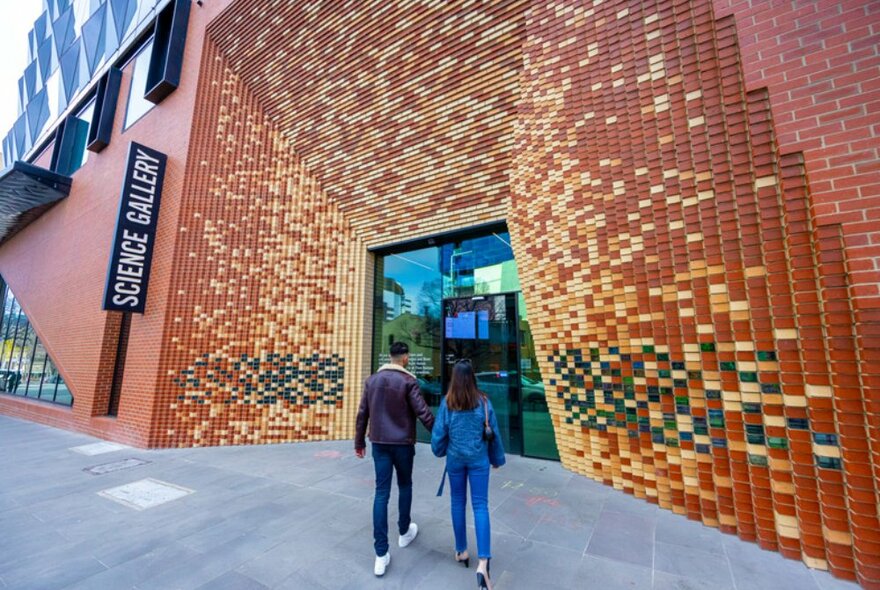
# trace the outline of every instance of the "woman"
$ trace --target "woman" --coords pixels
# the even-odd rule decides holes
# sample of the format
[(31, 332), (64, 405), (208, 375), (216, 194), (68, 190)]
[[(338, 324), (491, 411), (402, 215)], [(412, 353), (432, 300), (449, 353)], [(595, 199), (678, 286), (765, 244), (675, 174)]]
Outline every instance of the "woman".
[(455, 560), (469, 568), (469, 556), (467, 550), (466, 514), (467, 485), (470, 481), (472, 504), (476, 531), (479, 563), (477, 570), (478, 588), (492, 590), (489, 572), (490, 553), (490, 525), (488, 503), (489, 467), (498, 468), (506, 462), (495, 413), (487, 396), (478, 390), (472, 365), (467, 359), (455, 363), (448, 392), (441, 402), (432, 432), (432, 450), (437, 457), (447, 456), (446, 469), (450, 480), (451, 512), (455, 541)]

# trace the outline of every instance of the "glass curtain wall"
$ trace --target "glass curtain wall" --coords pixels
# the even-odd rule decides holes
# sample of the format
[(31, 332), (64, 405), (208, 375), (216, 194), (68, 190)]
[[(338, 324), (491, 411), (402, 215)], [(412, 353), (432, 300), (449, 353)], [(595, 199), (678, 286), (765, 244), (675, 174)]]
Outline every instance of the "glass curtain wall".
[(41, 343), (21, 307), (4, 281), (0, 280), (0, 293), (3, 303), (3, 313), (0, 321), (0, 393), (10, 394), (42, 400), (69, 406), (73, 405), (73, 398), (63, 379)]

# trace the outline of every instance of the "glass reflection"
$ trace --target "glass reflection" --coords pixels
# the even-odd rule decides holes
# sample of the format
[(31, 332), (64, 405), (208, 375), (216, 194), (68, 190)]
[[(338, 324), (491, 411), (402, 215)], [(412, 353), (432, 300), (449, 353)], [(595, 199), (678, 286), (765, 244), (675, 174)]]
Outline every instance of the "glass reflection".
[(29, 364), (33, 347), (32, 342), (35, 338), (33, 331), (26, 317), (24, 319), (24, 325), (20, 330), (20, 335), (16, 342), (17, 346), (17, 350), (13, 355), (11, 359), (9, 370), (8, 392), (15, 394), (21, 393), (23, 396), (26, 392), (19, 390), (24, 388), (23, 380), (29, 371)]
[(30, 371), (28, 375), (27, 390), (28, 397), (40, 397), (41, 390), (47, 355), (45, 350), (37, 339), (34, 349), (34, 355)]
[(93, 122), (95, 103), (95, 99), (93, 99), (77, 114), (76, 118), (83, 123), (77, 126), (76, 142), (74, 147), (79, 162), (76, 168), (83, 166), (87, 161), (89, 156), (89, 152), (86, 148), (89, 128)]
[[(391, 343), (398, 340), (406, 342), (411, 350), (410, 370), (416, 375), (426, 401), (436, 411), (442, 396), (442, 363), (466, 356), (479, 361), (478, 386), (492, 398), (497, 411), (505, 415), (503, 434), (511, 451), (531, 456), (558, 459), (554, 433), (514, 258), (509, 233), (500, 231), (463, 239), (454, 239), (434, 247), (380, 256), (376, 259), (373, 362), (373, 371), (389, 360), (388, 351)], [(500, 315), (486, 305), (504, 304), (506, 312)], [(430, 440), (427, 434), (419, 424), (419, 440)], [(482, 304), (470, 298), (510, 294), (506, 297), (486, 297)], [(446, 358), (441, 358), (441, 349), (445, 349)], [(503, 322), (493, 321), (503, 317), (508, 318)], [(504, 325), (510, 334), (500, 328)]]
[(14, 299), (11, 311), (8, 319), (10, 323), (10, 333), (8, 338), (4, 343), (5, 355), (3, 369), (7, 372), (11, 370), (12, 359), (16, 357), (18, 351), (17, 342), (22, 325), (22, 310)]
[[(392, 343), (398, 341), (406, 343), (410, 351), (409, 371), (417, 377), (422, 394), (433, 410), (439, 406), (441, 392), (440, 379), (441, 326), (440, 319), (441, 280), (439, 266), (439, 248), (433, 247), (404, 253), (378, 257), (377, 264), (374, 323), (373, 372), (390, 360), (389, 350)], [(420, 423), (418, 429), (419, 440), (430, 440), (427, 432)]]
[(541, 379), (534, 342), (528, 321), (524, 297), (520, 291), (519, 296), (520, 326), (520, 352), (523, 435), (523, 451), (525, 455), (550, 459), (559, 459), (552, 420), (547, 403), (545, 387)]
[(0, 392), (54, 402), (70, 406), (73, 402), (73, 397), (48, 355), (23, 311), (11, 291), (0, 278), (0, 290), (2, 290), (3, 314), (0, 320), (0, 336), (3, 340), (0, 344)]
[(49, 359), (47, 360), (42, 390), (41, 391), (41, 399), (46, 399), (50, 401), (54, 401), (58, 384), (61, 378), (53, 362)]
[(153, 43), (151, 39), (144, 46), (136, 56), (128, 98), (128, 102), (123, 129), (127, 129), (155, 106), (155, 104), (145, 98), (147, 78)]
[(442, 247), (443, 295), (447, 298), (486, 294), (493, 294), (518, 291), (520, 288), (518, 274), (508, 232), (500, 232), (455, 243), (446, 244)]
[(64, 405), (72, 405), (73, 401), (72, 394), (59, 374), (57, 380), (57, 388), (53, 402)]
[[(13, 314), (14, 302), (8, 291), (4, 291), (4, 297), (3, 316), (1, 321), (0, 332), (2, 336), (3, 343), (0, 347), (0, 371), (4, 366), (5, 362), (9, 357), (9, 352), (6, 343), (10, 336), (10, 330), (14, 323), (11, 319), (15, 316)], [(0, 388), (3, 388), (3, 379), (0, 379)]]

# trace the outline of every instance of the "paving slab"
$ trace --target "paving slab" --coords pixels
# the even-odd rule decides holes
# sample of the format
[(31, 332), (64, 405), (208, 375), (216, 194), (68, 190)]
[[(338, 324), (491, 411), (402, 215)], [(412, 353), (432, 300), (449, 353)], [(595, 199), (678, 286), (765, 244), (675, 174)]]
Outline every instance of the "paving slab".
[[(475, 586), (476, 557), (468, 569), (454, 562), (448, 488), (442, 497), (435, 496), (444, 464), (420, 443), (415, 461), (413, 519), (421, 526), (418, 538), (402, 550), (396, 544), (397, 495), (394, 489), (388, 508), (392, 561), (383, 579), (373, 576), (371, 508), (374, 485), (372, 460), (355, 458), (350, 441), (207, 448), (146, 450), (123, 447), (96, 455), (70, 450), (76, 447), (108, 449), (104, 441), (2, 416), (0, 418), (0, 588), (46, 588), (72, 590), (228, 590), (348, 590), (383, 589), (447, 590)], [(490, 476), (493, 571), (496, 590), (575, 589), (734, 590), (753, 589), (852, 590), (859, 587), (770, 552), (563, 469), (559, 463), (509, 456), (507, 465)], [(144, 480), (165, 482), (193, 493), (138, 511), (97, 494)], [(477, 551), (472, 514), (468, 508), (468, 539), (472, 556)], [(150, 462), (138, 466), (125, 461), (131, 457)]]
[(733, 582), (730, 570), (725, 555), (703, 551), (692, 547), (684, 548), (678, 545), (668, 544), (659, 541), (655, 543), (654, 570), (683, 577), (687, 577), (702, 581), (705, 585), (714, 584), (725, 586), (732, 586)]
[(604, 590), (638, 590), (651, 588), (652, 580), (652, 568), (630, 565), (625, 566), (619, 561), (589, 555), (584, 557), (578, 569), (577, 577), (583, 584), (582, 588), (600, 588)]
[(653, 590), (735, 590), (728, 576), (727, 579), (717, 580), (713, 579), (709, 580), (671, 574), (661, 571), (654, 571)]
[(124, 485), (99, 491), (98, 494), (103, 497), (120, 503), (136, 510), (146, 510), (181, 498), (194, 492), (194, 490), (182, 487), (171, 483), (150, 478), (146, 478)]
[(717, 529), (706, 526), (699, 522), (694, 521), (673, 513), (663, 511), (658, 517), (656, 522), (655, 541), (674, 545), (680, 548), (694, 549), (724, 557), (723, 540), (724, 534)]
[(619, 512), (605, 508), (600, 515), (586, 550), (587, 554), (649, 568), (653, 568), (654, 538), (655, 521), (640, 513)]

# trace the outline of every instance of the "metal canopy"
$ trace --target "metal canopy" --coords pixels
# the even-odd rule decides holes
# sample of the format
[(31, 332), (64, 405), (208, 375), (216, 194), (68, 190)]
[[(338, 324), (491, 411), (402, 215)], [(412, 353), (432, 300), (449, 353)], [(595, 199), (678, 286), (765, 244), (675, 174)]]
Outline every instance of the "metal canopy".
[(58, 201), (69, 195), (72, 179), (70, 178), (24, 162), (17, 161), (0, 173), (0, 246), (16, 233), (28, 225)]

